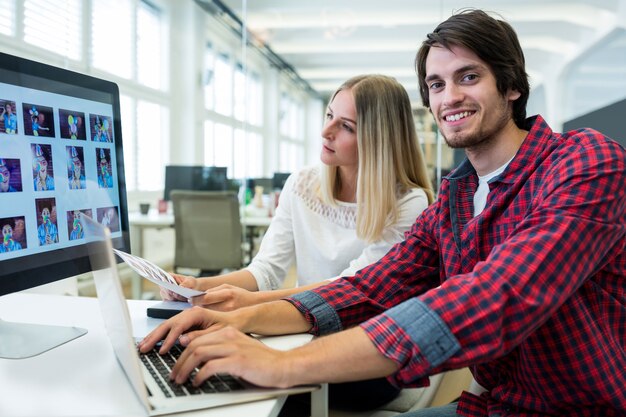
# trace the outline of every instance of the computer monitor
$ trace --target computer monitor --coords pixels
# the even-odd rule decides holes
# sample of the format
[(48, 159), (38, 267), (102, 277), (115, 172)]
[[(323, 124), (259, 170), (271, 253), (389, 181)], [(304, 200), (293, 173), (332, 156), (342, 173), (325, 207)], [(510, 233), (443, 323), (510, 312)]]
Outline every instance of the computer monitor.
[[(110, 227), (116, 248), (130, 250), (118, 88), (114, 83), (6, 54), (0, 52), (0, 227), (2, 234), (0, 244), (0, 296), (91, 271), (84, 231), (80, 219), (82, 213)], [(72, 328), (38, 326), (34, 328), (22, 323), (10, 323), (0, 320), (0, 357), (22, 357), (40, 353), (79, 335), (80, 331)]]
[(197, 191), (223, 191), (228, 190), (230, 185), (227, 176), (227, 167), (207, 166), (193, 166), (169, 165), (165, 167), (165, 177), (164, 200), (170, 201), (170, 192), (175, 189)]
[(272, 192), (273, 188), (273, 183), (272, 178), (266, 177), (259, 177), (255, 178), (247, 178), (247, 186), (253, 194), (255, 191), (255, 187), (263, 187), (263, 194), (268, 194)]
[(275, 172), (273, 175), (272, 181), (272, 185), (274, 190), (282, 190), (287, 179), (290, 175), (290, 173), (284, 172)]

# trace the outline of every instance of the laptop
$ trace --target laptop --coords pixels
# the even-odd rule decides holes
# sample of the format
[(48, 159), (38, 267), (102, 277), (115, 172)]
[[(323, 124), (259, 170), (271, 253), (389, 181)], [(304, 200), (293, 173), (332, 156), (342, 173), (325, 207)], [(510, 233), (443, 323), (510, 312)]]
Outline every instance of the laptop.
[(132, 335), (132, 326), (127, 304), (124, 297), (118, 273), (109, 229), (84, 216), (83, 221), (88, 241), (89, 253), (98, 299), (107, 333), (117, 358), (135, 393), (149, 415), (158, 415), (220, 406), (266, 399), (282, 395), (309, 392), (319, 388), (319, 386), (304, 386), (285, 389), (269, 389), (256, 386), (229, 375), (216, 375), (210, 378), (208, 383), (197, 389), (188, 384), (184, 385), (177, 385), (169, 381), (167, 367), (173, 365), (176, 359), (172, 356), (162, 356), (157, 353), (140, 354), (136, 346), (136, 342)]

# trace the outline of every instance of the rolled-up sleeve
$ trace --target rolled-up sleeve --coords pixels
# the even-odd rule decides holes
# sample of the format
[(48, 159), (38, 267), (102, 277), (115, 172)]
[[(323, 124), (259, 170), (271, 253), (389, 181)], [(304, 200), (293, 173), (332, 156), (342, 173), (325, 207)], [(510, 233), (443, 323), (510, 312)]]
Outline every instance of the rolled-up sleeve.
[(392, 376), (393, 382), (401, 386), (420, 386), (426, 383), (425, 379), (421, 380), (416, 376), (429, 374), (431, 369), (440, 365), (453, 355), (460, 350), (460, 344), (442, 319), (419, 299), (414, 298), (406, 301), (378, 316), (371, 319), (360, 325), (381, 354), (397, 363), (400, 370)]

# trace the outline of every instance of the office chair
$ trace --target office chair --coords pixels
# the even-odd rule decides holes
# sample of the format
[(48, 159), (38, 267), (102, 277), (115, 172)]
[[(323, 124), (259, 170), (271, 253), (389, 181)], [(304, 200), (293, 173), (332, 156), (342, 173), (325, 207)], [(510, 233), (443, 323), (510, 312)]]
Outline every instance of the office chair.
[(179, 268), (192, 268), (199, 271), (200, 276), (219, 274), (223, 269), (239, 269), (242, 265), (242, 226), (240, 220), (240, 211), (237, 193), (225, 191), (198, 191), (172, 190), (171, 197), (173, 205), (175, 232), (175, 245), (174, 272)]

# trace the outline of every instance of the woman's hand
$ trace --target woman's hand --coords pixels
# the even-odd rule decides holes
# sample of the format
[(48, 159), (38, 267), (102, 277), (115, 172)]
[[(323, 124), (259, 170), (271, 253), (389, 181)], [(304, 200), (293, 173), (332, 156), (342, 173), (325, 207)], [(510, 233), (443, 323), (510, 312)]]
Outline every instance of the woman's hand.
[(223, 284), (208, 290), (204, 294), (194, 297), (189, 300), (193, 305), (201, 306), (218, 311), (232, 311), (240, 308), (257, 304), (261, 302), (258, 292), (249, 291), (242, 288), (227, 284)]
[[(180, 286), (192, 289), (198, 289), (198, 282), (196, 278), (190, 276), (186, 276), (178, 274), (171, 274), (172, 276)], [(163, 300), (170, 301), (188, 301), (186, 298), (167, 289), (160, 287), (160, 295)]]

